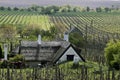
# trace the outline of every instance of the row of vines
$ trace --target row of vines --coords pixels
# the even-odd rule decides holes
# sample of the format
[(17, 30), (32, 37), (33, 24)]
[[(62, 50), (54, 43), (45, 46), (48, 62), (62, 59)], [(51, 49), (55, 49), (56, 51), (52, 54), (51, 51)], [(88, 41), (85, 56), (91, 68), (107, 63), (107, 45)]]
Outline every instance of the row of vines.
[(36, 13), (28, 13), (22, 12), (24, 13), (16, 12), (0, 12), (0, 24), (6, 24), (23, 25), (36, 25), (41, 27), (41, 29), (48, 30), (49, 30), (49, 28), (54, 26), (55, 27), (57, 28), (59, 33), (62, 33), (70, 29), (70, 27), (77, 27), (83, 35), (83, 36), (85, 39), (87, 44), (86, 44), (88, 48), (92, 48), (101, 50), (102, 49), (104, 48), (107, 42), (111, 39), (120, 39), (120, 31), (119, 33), (120, 27), (120, 16), (119, 14), (107, 13), (96, 13), (92, 14), (88, 13), (82, 13), (78, 14), (71, 16), (73, 15), (60, 15), (56, 16), (52, 15), (43, 15)]

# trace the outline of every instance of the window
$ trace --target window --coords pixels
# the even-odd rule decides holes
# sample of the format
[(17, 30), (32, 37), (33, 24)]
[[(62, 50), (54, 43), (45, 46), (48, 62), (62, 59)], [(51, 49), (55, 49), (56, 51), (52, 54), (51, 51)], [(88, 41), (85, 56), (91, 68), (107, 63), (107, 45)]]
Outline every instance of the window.
[(74, 57), (74, 55), (67, 55), (67, 61), (73, 61)]

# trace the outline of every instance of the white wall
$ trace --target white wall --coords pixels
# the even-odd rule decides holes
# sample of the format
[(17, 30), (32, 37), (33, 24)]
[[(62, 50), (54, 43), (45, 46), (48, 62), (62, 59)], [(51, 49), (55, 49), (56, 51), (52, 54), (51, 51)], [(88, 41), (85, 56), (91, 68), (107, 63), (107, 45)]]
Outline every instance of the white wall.
[(76, 57), (79, 57), (78, 59), (80, 60), (78, 61), (82, 61), (82, 60), (75, 51), (74, 50), (71, 46), (62, 56), (57, 62), (58, 63), (63, 61), (67, 61), (67, 55), (74, 55)]

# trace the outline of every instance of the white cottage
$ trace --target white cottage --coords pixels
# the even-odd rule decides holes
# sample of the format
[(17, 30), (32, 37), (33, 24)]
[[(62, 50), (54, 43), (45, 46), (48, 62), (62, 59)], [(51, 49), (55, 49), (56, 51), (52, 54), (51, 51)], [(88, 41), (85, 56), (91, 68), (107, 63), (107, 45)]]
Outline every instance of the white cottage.
[(38, 41), (21, 41), (21, 42), (20, 46), (16, 48), (13, 52), (15, 53), (24, 55), (26, 62), (27, 62), (31, 65), (36, 65), (40, 63), (41, 64), (47, 64), (45, 63), (53, 64), (60, 63), (66, 61), (73, 61), (75, 57), (76, 59), (76, 56), (78, 60), (81, 61), (85, 61), (81, 55), (80, 56), (81, 49), (78, 49), (69, 42), (68, 39), (69, 36), (67, 34), (64, 36), (64, 40), (62, 41), (55, 41), (45, 42), (41, 41), (41, 36), (39, 35)]

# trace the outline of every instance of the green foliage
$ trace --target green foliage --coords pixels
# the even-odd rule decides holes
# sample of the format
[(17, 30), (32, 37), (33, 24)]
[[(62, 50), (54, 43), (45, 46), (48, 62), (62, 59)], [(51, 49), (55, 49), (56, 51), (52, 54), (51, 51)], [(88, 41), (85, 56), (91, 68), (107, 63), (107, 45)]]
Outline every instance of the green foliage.
[(14, 68), (12, 67), (17, 68), (25, 67), (25, 63), (24, 56), (19, 54), (17, 54), (17, 55), (11, 58), (7, 61), (3, 60), (4, 61), (0, 61), (0, 67), (5, 68), (8, 66)]
[(88, 13), (90, 11), (90, 7), (87, 7), (86, 10)]
[(16, 27), (12, 26), (14, 25), (10, 25), (4, 24), (6, 25), (1, 25), (0, 30), (0, 37), (2, 41), (13, 41), (15, 39), (16, 35)]
[(107, 44), (107, 46), (104, 51), (105, 51), (105, 57), (109, 66), (116, 69), (119, 69), (120, 61), (120, 41), (116, 41), (118, 40), (114, 41), (113, 40), (111, 41)]
[(24, 62), (24, 56), (20, 54), (17, 54), (17, 55), (9, 59), (10, 62), (18, 62), (19, 61)]
[(107, 7), (103, 8), (105, 9), (105, 12), (110, 12), (111, 10), (111, 9)]
[(10, 11), (11, 11), (11, 7), (8, 7), (7, 10)]
[(5, 7), (1, 6), (0, 9), (1, 10), (5, 10)]
[(72, 32), (74, 33), (70, 33), (70, 39), (69, 39), (71, 43), (77, 46), (78, 47), (83, 47), (84, 45), (84, 38), (77, 32)]
[(14, 11), (18, 11), (20, 9), (16, 7), (13, 8)]
[(5, 68), (9, 65), (9, 62), (4, 60), (5, 61), (0, 61), (0, 67)]
[(71, 68), (75, 69), (79, 68), (79, 62), (77, 63), (73, 63), (72, 67)]
[(99, 8), (96, 8), (96, 12), (102, 12), (102, 11), (101, 7), (97, 7)]

